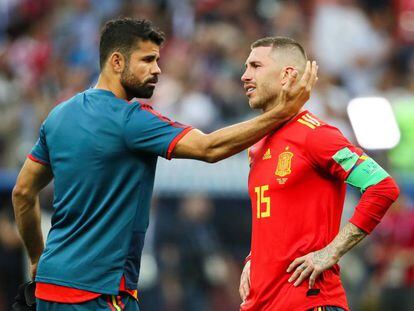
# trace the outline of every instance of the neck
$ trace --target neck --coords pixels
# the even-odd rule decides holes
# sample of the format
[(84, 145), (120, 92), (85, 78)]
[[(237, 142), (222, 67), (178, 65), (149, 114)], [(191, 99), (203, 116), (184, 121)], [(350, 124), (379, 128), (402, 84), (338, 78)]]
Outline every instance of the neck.
[(111, 78), (106, 74), (102, 71), (98, 77), (98, 81), (94, 88), (97, 89), (101, 89), (111, 91), (117, 97), (122, 99), (129, 100), (124, 88), (122, 86), (119, 80), (120, 79), (115, 79)]
[[(277, 100), (274, 100), (274, 101), (270, 103), (263, 108), (262, 107), (262, 112), (265, 113), (277, 106)], [(296, 116), (306, 110), (302, 107), (296, 114), (291, 117), (288, 121), (284, 123), (284, 125), (290, 123)]]
[(275, 107), (277, 106), (278, 102), (277, 97), (275, 98), (271, 101), (270, 100), (267, 104), (266, 103), (262, 109), (263, 114), (264, 113), (269, 111)]

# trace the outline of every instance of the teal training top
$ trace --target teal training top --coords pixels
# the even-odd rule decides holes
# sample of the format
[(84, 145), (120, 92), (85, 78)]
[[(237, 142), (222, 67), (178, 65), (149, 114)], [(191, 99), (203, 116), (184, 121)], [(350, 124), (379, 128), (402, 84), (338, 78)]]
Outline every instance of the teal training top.
[(54, 193), (52, 226), (46, 241), (46, 246), (38, 265), (36, 281), (60, 285), (105, 294), (117, 294), (122, 275), (125, 275), (127, 288), (136, 290), (140, 266), (140, 260), (145, 234), (149, 221), (149, 211), (153, 188), (157, 157), (161, 156), (169, 159), (175, 145), (191, 128), (169, 120), (153, 110), (150, 106), (136, 102), (131, 103), (116, 97), (112, 92), (98, 89), (88, 89), (54, 108), (41, 126), (38, 140), (28, 157), (33, 160), (51, 167), (54, 177)]

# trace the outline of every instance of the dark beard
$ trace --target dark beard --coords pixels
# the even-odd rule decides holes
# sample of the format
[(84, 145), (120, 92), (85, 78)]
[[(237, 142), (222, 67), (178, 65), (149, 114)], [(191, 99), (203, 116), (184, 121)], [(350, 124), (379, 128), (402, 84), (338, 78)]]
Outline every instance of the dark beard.
[(147, 80), (142, 83), (129, 71), (129, 67), (126, 67), (122, 73), (121, 76), (120, 82), (126, 93), (128, 101), (134, 98), (150, 98), (153, 94), (155, 87), (146, 84), (151, 82), (155, 83), (158, 81), (158, 77), (156, 76)]

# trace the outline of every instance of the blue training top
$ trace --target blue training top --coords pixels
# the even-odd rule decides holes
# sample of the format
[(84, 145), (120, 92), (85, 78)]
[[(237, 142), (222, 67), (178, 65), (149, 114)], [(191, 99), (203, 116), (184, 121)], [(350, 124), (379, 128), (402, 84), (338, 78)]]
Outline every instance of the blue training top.
[(191, 128), (171, 121), (153, 110), (150, 106), (136, 102), (130, 103), (116, 97), (112, 92), (99, 89), (88, 89), (54, 108), (41, 126), (39, 137), (29, 156), (33, 160), (50, 166), (54, 176), (54, 213), (52, 217), (52, 226), (47, 239), (46, 246), (38, 265), (36, 281), (66, 286), (99, 293), (117, 295), (121, 278), (125, 274), (127, 288), (136, 290), (138, 279), (141, 255), (145, 234), (149, 221), (149, 211), (153, 188), (157, 157), (161, 156), (169, 159), (175, 145)]

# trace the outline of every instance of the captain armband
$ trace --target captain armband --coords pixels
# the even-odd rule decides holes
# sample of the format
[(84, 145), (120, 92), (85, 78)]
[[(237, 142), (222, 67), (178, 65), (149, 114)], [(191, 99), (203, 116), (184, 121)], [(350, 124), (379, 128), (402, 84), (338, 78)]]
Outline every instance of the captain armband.
[(371, 158), (364, 156), (360, 157), (365, 159), (364, 161), (354, 167), (352, 171), (347, 178), (345, 182), (355, 187), (359, 188), (361, 192), (364, 192), (368, 187), (376, 184), (388, 177), (389, 175), (382, 167)]

